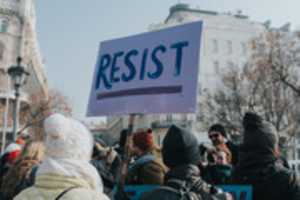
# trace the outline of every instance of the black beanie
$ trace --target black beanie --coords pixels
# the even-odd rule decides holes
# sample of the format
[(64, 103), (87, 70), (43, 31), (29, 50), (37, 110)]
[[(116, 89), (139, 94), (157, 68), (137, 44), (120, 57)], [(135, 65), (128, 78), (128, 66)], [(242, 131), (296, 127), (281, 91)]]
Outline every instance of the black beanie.
[(200, 160), (200, 151), (198, 146), (198, 141), (195, 135), (184, 129), (174, 125), (172, 125), (169, 129), (164, 139), (163, 144), (162, 152), (163, 156), (163, 160), (166, 165), (171, 168), (182, 165), (187, 164), (198, 164)]
[(246, 113), (243, 119), (244, 133), (244, 137), (242, 146), (242, 150), (245, 151), (257, 151), (262, 152), (273, 153), (275, 148), (279, 141), (276, 130), (272, 124), (265, 121), (258, 115), (254, 113), (250, 112)]
[(227, 136), (224, 126), (223, 126), (220, 124), (215, 124), (210, 127), (208, 132), (213, 132), (211, 131), (219, 132), (223, 137), (227, 138)]

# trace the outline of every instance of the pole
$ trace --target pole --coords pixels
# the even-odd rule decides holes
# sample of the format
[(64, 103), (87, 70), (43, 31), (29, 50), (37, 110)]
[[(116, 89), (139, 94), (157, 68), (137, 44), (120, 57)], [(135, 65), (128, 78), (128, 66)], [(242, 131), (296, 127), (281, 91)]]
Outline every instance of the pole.
[(7, 127), (8, 118), (9, 102), (9, 98), (5, 98), (5, 106), (4, 110), (5, 108), (3, 115), (3, 124), (2, 139), (1, 154), (3, 154), (6, 146), (6, 139), (7, 129), (8, 125)]
[(19, 92), (19, 88), (17, 85), (15, 88), (15, 97), (13, 113), (13, 141), (16, 141), (18, 132), (18, 127), (19, 111), (19, 98), (20, 94)]
[(128, 168), (131, 158), (131, 149), (130, 147), (132, 143), (133, 130), (134, 126), (134, 121), (136, 114), (130, 114), (129, 119), (128, 125), (128, 129), (125, 146), (125, 152), (123, 157), (122, 160), (117, 183), (117, 191), (115, 197), (116, 200), (121, 199), (119, 200), (127, 199), (126, 196), (126, 194), (124, 192), (124, 187), (126, 179)]

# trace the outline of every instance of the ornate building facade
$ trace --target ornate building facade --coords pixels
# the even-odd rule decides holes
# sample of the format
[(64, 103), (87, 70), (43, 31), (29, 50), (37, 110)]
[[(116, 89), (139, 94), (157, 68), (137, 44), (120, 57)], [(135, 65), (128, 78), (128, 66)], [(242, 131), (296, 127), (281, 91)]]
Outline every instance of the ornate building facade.
[(2, 143), (11, 138), (12, 124), (12, 108), (15, 96), (14, 95), (14, 89), (7, 71), (11, 65), (15, 65), (17, 56), (21, 56), (23, 60), (22, 63), (30, 74), (25, 85), (22, 88), (20, 99), (20, 107), (21, 109), (23, 104), (30, 104), (29, 100), (30, 94), (38, 94), (42, 98), (48, 98), (48, 88), (42, 58), (37, 40), (36, 29), (35, 0), (0, 0), (0, 131)]

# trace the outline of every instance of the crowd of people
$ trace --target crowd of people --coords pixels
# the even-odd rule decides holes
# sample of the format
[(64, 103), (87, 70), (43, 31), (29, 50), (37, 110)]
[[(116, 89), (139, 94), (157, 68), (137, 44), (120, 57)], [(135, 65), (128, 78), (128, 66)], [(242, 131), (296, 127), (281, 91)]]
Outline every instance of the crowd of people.
[(295, 172), (291, 170), (280, 152), (278, 135), (272, 125), (254, 113), (246, 113), (243, 120), (243, 141), (238, 145), (232, 142), (221, 124), (213, 124), (207, 132), (212, 145), (200, 144), (195, 135), (188, 130), (176, 125), (172, 125), (167, 132), (161, 148), (155, 144), (154, 135), (151, 129), (137, 129), (128, 140), (128, 130), (123, 130), (120, 134), (120, 140), (118, 146), (107, 146), (101, 141), (95, 140), (87, 128), (78, 121), (59, 114), (53, 114), (44, 120), (44, 141), (33, 141), (20, 139), (8, 145), (1, 157), (0, 164), (0, 200), (6, 200), (80, 200), (104, 200), (108, 199), (125, 200), (130, 199), (129, 194), (117, 195), (121, 187), (117, 187), (120, 181), (123, 168), (125, 154), (131, 158), (128, 164), (125, 181), (129, 185), (156, 185), (154, 189), (144, 192), (140, 198), (142, 200), (162, 199), (171, 200), (233, 200), (234, 198), (231, 194), (223, 191), (219, 186), (224, 185), (246, 185), (252, 187), (253, 200), (300, 200), (300, 183)]

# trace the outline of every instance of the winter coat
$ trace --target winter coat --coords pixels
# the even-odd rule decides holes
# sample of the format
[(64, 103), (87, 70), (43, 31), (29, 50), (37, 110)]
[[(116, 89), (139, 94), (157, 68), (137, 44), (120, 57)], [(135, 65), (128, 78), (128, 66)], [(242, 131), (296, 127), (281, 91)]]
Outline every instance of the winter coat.
[(160, 159), (155, 156), (154, 155), (149, 153), (142, 156), (136, 160), (133, 164), (129, 166), (128, 173), (126, 180), (126, 183), (131, 184), (163, 184), (164, 178), (164, 176), (166, 172), (166, 168)]
[(44, 175), (37, 176), (36, 181), (34, 186), (27, 189), (23, 191), (13, 199), (16, 200), (53, 200), (57, 197), (64, 191), (72, 187), (76, 187), (66, 193), (60, 200), (109, 200), (103, 193), (97, 193), (91, 189), (90, 185), (85, 181), (81, 179), (73, 178), (62, 176), (55, 174), (48, 174)]
[(209, 165), (204, 169), (203, 173), (202, 178), (208, 183), (215, 185), (222, 185), (227, 184), (229, 183), (232, 171), (232, 167), (229, 165)]
[(224, 193), (220, 190), (210, 185), (203, 181), (199, 175), (200, 173), (199, 169), (194, 165), (181, 165), (183, 166), (176, 167), (172, 169), (166, 174), (164, 186), (159, 187), (159, 188), (149, 192), (144, 193), (141, 198), (141, 200), (153, 200), (163, 199), (172, 200), (191, 199), (188, 197), (196, 197), (192, 199), (207, 200), (221, 200), (226, 199), (226, 193)]
[(235, 184), (251, 185), (253, 188), (253, 200), (280, 200), (284, 199), (291, 200), (300, 200), (300, 186), (295, 173), (283, 166), (282, 162), (278, 161), (274, 156), (270, 155), (265, 155), (261, 153), (249, 152), (242, 152), (240, 158), (240, 162), (237, 166), (233, 173), (232, 179), (232, 183)]

